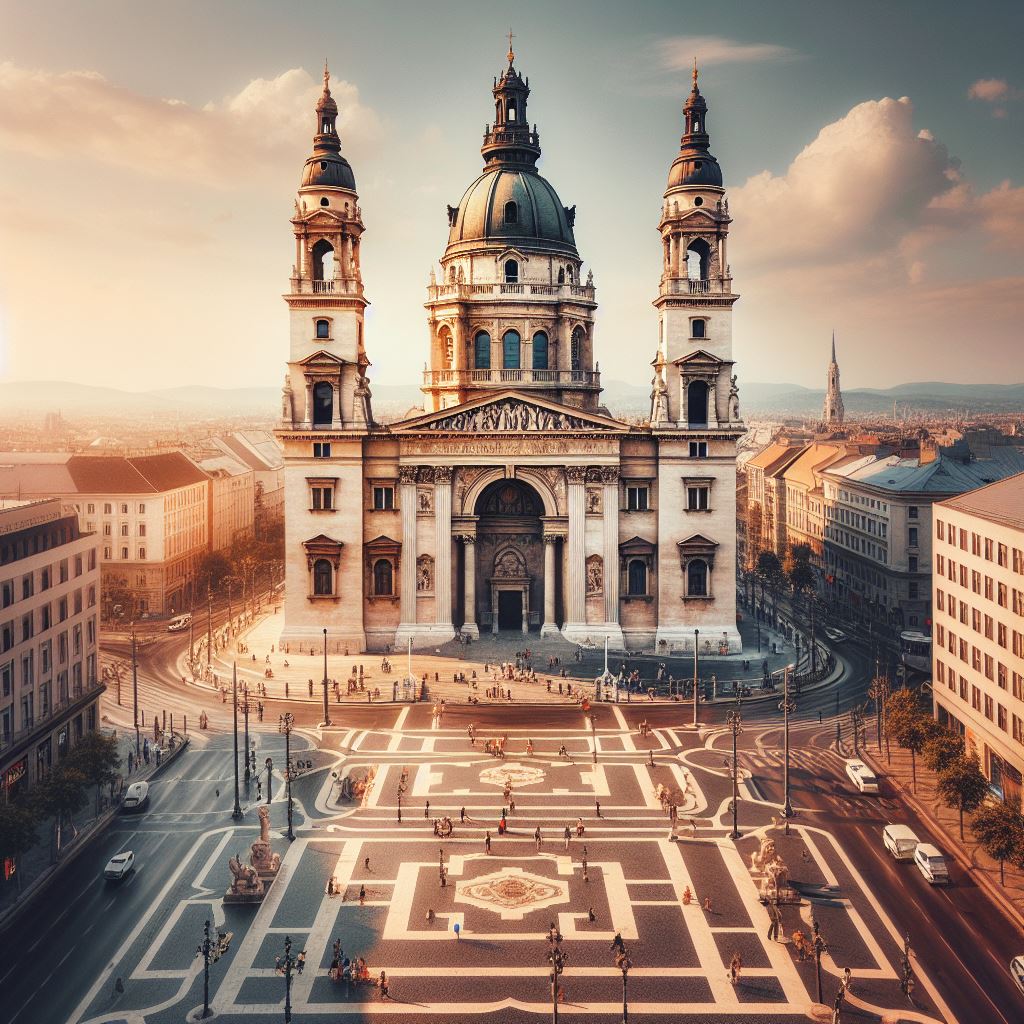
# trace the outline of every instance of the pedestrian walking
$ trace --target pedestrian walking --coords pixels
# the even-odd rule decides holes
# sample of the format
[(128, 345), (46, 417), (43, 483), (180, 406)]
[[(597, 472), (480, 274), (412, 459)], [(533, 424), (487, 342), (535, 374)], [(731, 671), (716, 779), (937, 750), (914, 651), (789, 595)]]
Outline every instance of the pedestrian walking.
[(595, 799), (595, 809), (597, 819), (602, 817), (600, 801)]
[(378, 982), (381, 999), (382, 1001), (390, 998), (389, 993), (389, 986), (385, 971), (381, 970)]
[(710, 896), (706, 896), (703, 902), (703, 908), (705, 912), (710, 913), (712, 912), (712, 901)]
[(852, 973), (851, 969), (848, 965), (844, 970), (842, 983), (844, 991), (848, 992), (852, 990)]
[(768, 940), (773, 940), (778, 941), (779, 933), (781, 922), (781, 916), (777, 906), (773, 903), (769, 903), (767, 907), (770, 923), (767, 935)]
[(359, 903), (361, 907), (365, 905), (366, 892), (364, 884), (361, 883), (359, 893)]
[(430, 817), (429, 816), (430, 803), (428, 799), (425, 803), (424, 812), (424, 818)]
[(466, 811), (464, 806), (460, 808), (460, 823), (464, 823), (465, 819)]
[(509, 814), (514, 813), (516, 807), (514, 798), (510, 798), (509, 807)]
[(729, 980), (734, 987), (739, 981), (742, 964), (741, 957), (737, 951), (731, 958), (729, 969)]
[(537, 826), (534, 833), (534, 837), (536, 842), (537, 851), (539, 852), (541, 848), (542, 842), (542, 835), (541, 830), (539, 826)]
[(618, 950), (618, 953), (625, 954), (625, 949), (623, 940), (620, 932), (616, 930), (610, 950)]
[(491, 835), (488, 830), (485, 834), (485, 838), (484, 842), (485, 848), (485, 852), (490, 855), (491, 849)]
[(590, 923), (594, 923), (596, 920), (596, 915), (592, 906), (588, 910), (588, 918)]
[(370, 858), (368, 855), (364, 860), (364, 870), (369, 871), (370, 869)]
[(571, 831), (568, 825), (566, 825), (563, 832), (564, 837), (565, 849), (568, 850), (570, 845), (571, 835)]

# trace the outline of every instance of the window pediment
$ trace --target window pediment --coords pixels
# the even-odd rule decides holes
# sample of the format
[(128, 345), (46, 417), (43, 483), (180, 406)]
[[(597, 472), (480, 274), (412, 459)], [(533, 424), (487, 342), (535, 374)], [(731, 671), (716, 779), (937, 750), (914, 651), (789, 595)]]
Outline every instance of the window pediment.
[(732, 361), (722, 359), (704, 350), (697, 350), (671, 361), (677, 366), (691, 368), (701, 368), (710, 367), (717, 368), (723, 365), (732, 365)]
[(307, 369), (325, 369), (336, 370), (346, 363), (345, 361), (337, 356), (324, 350), (319, 350), (299, 361), (299, 365)]
[(339, 571), (343, 542), (328, 537), (321, 534), (303, 542), (303, 547), (306, 553), (308, 569), (312, 569), (316, 561), (321, 558), (325, 558), (330, 561), (335, 571)]
[(695, 534), (677, 543), (681, 556), (688, 558), (695, 557), (713, 557), (719, 545), (715, 542), (699, 534)]
[(653, 557), (658, 547), (653, 543), (638, 536), (634, 537), (619, 544), (619, 548), (620, 556), (624, 558), (633, 557)]

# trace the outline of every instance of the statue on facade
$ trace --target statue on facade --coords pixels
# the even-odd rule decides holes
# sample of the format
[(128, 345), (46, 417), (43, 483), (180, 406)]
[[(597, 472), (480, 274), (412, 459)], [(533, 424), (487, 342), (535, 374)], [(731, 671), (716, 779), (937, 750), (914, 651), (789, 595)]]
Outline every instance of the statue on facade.
[(593, 274), (592, 270), (588, 270), (588, 275), (586, 285), (587, 283), (587, 287), (593, 287)]
[(595, 489), (591, 489), (587, 491), (587, 511), (590, 513), (601, 513), (601, 492)]
[(730, 422), (736, 422), (740, 420), (737, 375), (731, 376), (731, 382), (728, 402), (729, 418)]
[(599, 556), (592, 556), (587, 560), (586, 571), (586, 588), (588, 594), (593, 594), (600, 593), (603, 588), (603, 565)]
[(290, 380), (290, 376), (286, 373), (282, 393), (282, 422), (286, 425), (291, 425), (293, 422), (293, 394)]
[(652, 425), (668, 422), (668, 389), (660, 373), (656, 373), (652, 381), (652, 387), (651, 400), (652, 404), (651, 419)]
[(433, 588), (433, 562), (430, 556), (421, 556), (417, 561), (417, 591), (422, 592), (430, 592)]

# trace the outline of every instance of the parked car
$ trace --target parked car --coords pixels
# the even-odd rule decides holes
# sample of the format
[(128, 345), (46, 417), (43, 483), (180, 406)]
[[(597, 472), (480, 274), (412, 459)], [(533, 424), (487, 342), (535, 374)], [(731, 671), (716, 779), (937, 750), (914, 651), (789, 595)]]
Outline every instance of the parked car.
[(824, 630), (825, 635), (834, 642), (839, 643), (844, 641), (847, 639), (847, 635), (841, 630), (835, 627), (826, 627)]
[(122, 804), (122, 810), (126, 812), (135, 812), (143, 810), (148, 803), (149, 799), (149, 783), (144, 781), (133, 783), (127, 788)]
[(861, 793), (874, 794), (879, 794), (879, 785), (877, 776), (861, 761), (856, 759), (847, 759), (846, 764), (846, 774)]
[(1010, 972), (1014, 982), (1020, 991), (1024, 994), (1024, 955), (1020, 955), (1012, 959), (1010, 963)]
[(944, 856), (938, 848), (931, 844), (925, 843), (919, 843), (915, 850), (914, 861), (925, 878), (930, 884), (948, 884), (950, 880), (947, 862)]
[(109, 880), (120, 881), (129, 875), (136, 865), (133, 851), (121, 851), (109, 860), (104, 870), (104, 877)]
[(167, 632), (176, 632), (184, 630), (189, 627), (192, 621), (192, 616), (189, 612), (177, 616), (171, 619), (167, 626)]
[(913, 860), (918, 845), (920, 840), (909, 826), (902, 824), (890, 824), (884, 828), (882, 834), (884, 846), (896, 860)]

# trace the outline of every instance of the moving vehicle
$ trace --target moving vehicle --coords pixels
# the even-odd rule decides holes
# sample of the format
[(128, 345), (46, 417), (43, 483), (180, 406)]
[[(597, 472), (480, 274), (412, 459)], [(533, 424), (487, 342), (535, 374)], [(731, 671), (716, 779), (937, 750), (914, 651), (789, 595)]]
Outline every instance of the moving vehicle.
[(186, 613), (173, 617), (169, 622), (167, 628), (167, 632), (175, 632), (182, 631), (188, 628), (192, 621), (192, 617), (191, 613)]
[(847, 639), (847, 635), (841, 630), (835, 627), (826, 627), (824, 630), (825, 635), (832, 641), (837, 643), (845, 641)]
[(925, 843), (919, 843), (915, 850), (914, 861), (925, 878), (930, 884), (948, 884), (950, 880), (946, 859), (938, 848), (931, 844)]
[(932, 638), (917, 630), (907, 630), (900, 633), (900, 662), (908, 669), (920, 673), (932, 673)]
[(130, 850), (119, 852), (109, 860), (104, 870), (104, 877), (109, 880), (116, 881), (121, 881), (131, 873), (135, 865), (134, 853)]
[(122, 810), (126, 812), (142, 811), (148, 803), (149, 799), (149, 782), (141, 781), (132, 784), (128, 787), (122, 802)]
[(913, 860), (918, 845), (921, 841), (909, 826), (901, 824), (889, 824), (882, 831), (883, 844), (896, 860)]
[(1020, 991), (1024, 994), (1024, 955), (1020, 955), (1012, 959), (1010, 963), (1010, 972), (1014, 982)]
[(861, 793), (874, 794), (879, 794), (879, 785), (877, 776), (862, 761), (855, 759), (847, 759), (846, 764), (846, 774)]

